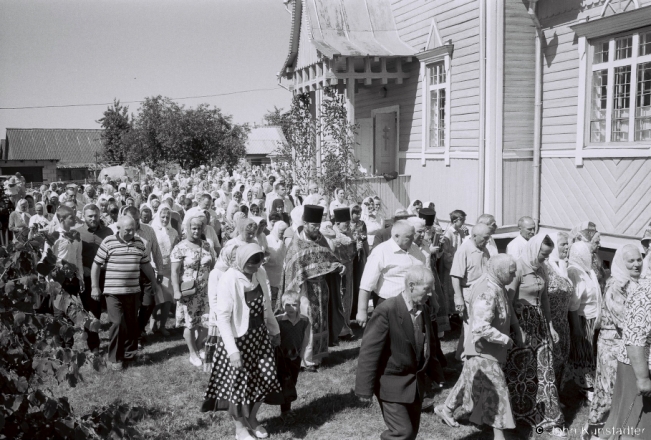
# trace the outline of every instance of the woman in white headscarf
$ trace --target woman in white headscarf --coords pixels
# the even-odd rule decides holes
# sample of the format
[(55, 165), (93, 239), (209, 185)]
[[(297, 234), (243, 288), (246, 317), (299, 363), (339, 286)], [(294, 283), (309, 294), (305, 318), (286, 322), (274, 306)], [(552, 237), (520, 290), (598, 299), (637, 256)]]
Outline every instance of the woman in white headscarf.
[(552, 323), (559, 337), (558, 342), (553, 344), (554, 368), (557, 389), (560, 391), (564, 371), (569, 355), (571, 339), (570, 328), (568, 317), (568, 312), (574, 321), (578, 325), (578, 316), (576, 311), (570, 312), (570, 304), (574, 294), (574, 287), (568, 276), (567, 267), (567, 260), (569, 253), (569, 235), (564, 232), (558, 232), (554, 238), (555, 247), (545, 264), (548, 277), (548, 295)]
[(41, 202), (37, 202), (35, 206), (35, 214), (31, 216), (29, 223), (29, 227), (32, 232), (37, 232), (43, 229), (47, 229), (51, 221), (52, 215), (47, 213), (46, 210), (45, 203)]
[(563, 436), (565, 420), (561, 410), (555, 379), (553, 356), (553, 344), (558, 343), (559, 337), (551, 320), (551, 314), (548, 296), (548, 277), (544, 263), (554, 249), (554, 244), (550, 237), (544, 234), (538, 234), (531, 238), (525, 246), (525, 250), (516, 263), (517, 269), (515, 278), (508, 288), (513, 304), (520, 331), (515, 333), (515, 339), (523, 342), (509, 351), (505, 370), (515, 418), (528, 424), (537, 430), (547, 431), (555, 436)]
[(600, 325), (601, 326), (597, 342), (597, 349), (596, 370), (594, 382), (594, 395), (591, 403), (588, 424), (585, 430), (595, 436), (603, 429), (610, 412), (618, 362), (617, 353), (625, 350), (622, 339), (626, 310), (625, 304), (628, 297), (639, 285), (642, 263), (642, 257), (638, 249), (633, 245), (628, 244), (617, 250), (612, 262), (612, 272), (604, 292)]
[(10, 215), (8, 228), (13, 234), (13, 243), (23, 242), (27, 240), (30, 231), (29, 227), (31, 216), (27, 213), (29, 206), (28, 201), (24, 199), (20, 199), (16, 204), (16, 209)]
[(264, 265), (265, 269), (267, 273), (271, 287), (272, 306), (276, 307), (278, 298), (278, 293), (281, 286), (282, 280), (283, 267), (286, 253), (286, 246), (283, 237), (285, 232), (289, 226), (283, 221), (277, 221), (267, 237), (268, 250), (269, 255)]
[(585, 241), (576, 241), (570, 248), (568, 275), (574, 286), (573, 302), (570, 307), (570, 311), (577, 310), (580, 322), (578, 328), (572, 327), (572, 342), (568, 364), (574, 380), (588, 399), (592, 401), (594, 376), (596, 366), (595, 359), (596, 354), (593, 339), (595, 335), (595, 330), (599, 328), (602, 301), (601, 290), (597, 276), (592, 267), (592, 254), (590, 243)]
[(152, 332), (158, 332), (164, 336), (169, 336), (169, 332), (165, 328), (172, 302), (174, 299), (174, 292), (171, 282), (171, 263), (170, 256), (173, 248), (179, 241), (179, 233), (171, 226), (171, 219), (172, 209), (166, 204), (161, 206), (150, 225), (155, 232), (161, 253), (163, 264), (161, 268), (155, 267), (158, 276), (162, 276), (161, 288), (164, 298), (160, 298), (152, 315), (151, 320), (151, 326)]

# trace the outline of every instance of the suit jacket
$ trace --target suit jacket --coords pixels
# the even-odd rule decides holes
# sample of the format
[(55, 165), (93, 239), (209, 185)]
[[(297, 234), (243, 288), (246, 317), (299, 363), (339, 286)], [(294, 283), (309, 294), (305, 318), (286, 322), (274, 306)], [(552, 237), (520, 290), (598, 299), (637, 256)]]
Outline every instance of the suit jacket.
[(364, 333), (357, 368), (355, 393), (362, 397), (369, 397), (375, 394), (380, 400), (399, 403), (413, 403), (418, 399), (422, 400), (432, 380), (439, 383), (444, 381), (442, 370), (436, 356), (437, 336), (433, 331), (430, 315), (427, 305), (423, 306), (422, 316), (425, 327), (425, 345), (422, 364), (420, 368), (417, 356), (413, 324), (403, 296), (399, 295), (383, 302), (374, 311)]

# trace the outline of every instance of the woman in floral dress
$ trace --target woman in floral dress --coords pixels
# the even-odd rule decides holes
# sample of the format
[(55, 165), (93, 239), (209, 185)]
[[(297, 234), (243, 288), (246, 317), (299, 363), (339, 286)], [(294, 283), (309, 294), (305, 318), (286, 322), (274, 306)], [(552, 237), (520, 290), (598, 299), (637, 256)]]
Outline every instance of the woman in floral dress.
[[(268, 432), (258, 423), (257, 414), (263, 400), (272, 395), (280, 395), (281, 389), (277, 376), (273, 345), (280, 345), (280, 330), (272, 311), (269, 283), (266, 276), (266, 271), (261, 267), (264, 256), (260, 247), (254, 243), (247, 243), (236, 250), (235, 265), (227, 270), (220, 279), (217, 288), (217, 303), (216, 318), (220, 336), (213, 358), (213, 366), (208, 386), (204, 396), (202, 411), (227, 411), (231, 416), (235, 425), (236, 439), (243, 440), (268, 437)], [(255, 437), (251, 436), (250, 430), (254, 433)]]
[(606, 285), (602, 306), (601, 321), (601, 329), (598, 336), (597, 347), (596, 372), (594, 382), (594, 395), (591, 403), (588, 424), (583, 432), (585, 433), (584, 438), (588, 438), (592, 435), (597, 436), (601, 428), (602, 433), (611, 408), (613, 391), (617, 374), (617, 353), (625, 349), (622, 342), (622, 334), (625, 316), (625, 304), (628, 297), (639, 285), (642, 266), (642, 256), (636, 247), (629, 244), (617, 250), (612, 262), (612, 274)]
[[(209, 243), (201, 238), (203, 230), (203, 221), (199, 218), (193, 218), (187, 220), (186, 227), (186, 238), (174, 247), (170, 256), (172, 267), (171, 275), (174, 292), (174, 298), (178, 301), (176, 313), (176, 326), (185, 326), (184, 335), (190, 354), (190, 362), (197, 367), (201, 367), (202, 363), (200, 350), (208, 330), (202, 327), (202, 317), (208, 310), (208, 282), (209, 274), (216, 260), (214, 252)], [(182, 296), (181, 283), (194, 282), (195, 293), (189, 296)]]
[(554, 250), (546, 264), (548, 279), (548, 296), (550, 305), (551, 321), (559, 337), (558, 342), (553, 344), (553, 363), (557, 390), (560, 392), (562, 380), (570, 349), (570, 329), (568, 317), (568, 312), (576, 316), (576, 312), (569, 312), (569, 307), (573, 292), (573, 286), (568, 277), (567, 266), (567, 258), (569, 251), (569, 234), (560, 231), (556, 237)]

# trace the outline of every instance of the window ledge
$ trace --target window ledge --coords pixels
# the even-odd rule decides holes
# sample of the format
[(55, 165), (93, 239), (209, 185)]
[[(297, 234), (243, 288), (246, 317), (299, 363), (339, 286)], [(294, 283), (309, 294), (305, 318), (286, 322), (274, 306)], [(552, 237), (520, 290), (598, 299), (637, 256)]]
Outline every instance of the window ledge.
[(585, 148), (587, 150), (646, 150), (651, 149), (651, 144), (630, 144), (624, 143), (616, 144), (610, 143), (612, 144), (594, 144), (586, 145)]

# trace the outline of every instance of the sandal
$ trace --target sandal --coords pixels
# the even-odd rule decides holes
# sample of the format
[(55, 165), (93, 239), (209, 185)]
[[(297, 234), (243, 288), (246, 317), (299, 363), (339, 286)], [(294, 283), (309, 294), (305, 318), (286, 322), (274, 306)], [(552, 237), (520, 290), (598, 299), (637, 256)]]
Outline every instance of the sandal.
[(246, 422), (249, 427), (254, 433), (256, 438), (259, 439), (265, 439), (269, 437), (269, 435), (265, 428), (258, 424), (257, 428), (253, 428), (251, 424), (247, 419)]
[(434, 409), (434, 413), (441, 418), (441, 419), (444, 423), (450, 427), (459, 427), (459, 424), (455, 421), (453, 417), (449, 416), (448, 415), (446, 411), (440, 406), (436, 406)]
[(201, 367), (202, 365), (202, 361), (199, 357), (195, 357), (191, 356), (189, 358), (190, 363), (195, 366), (197, 367)]

